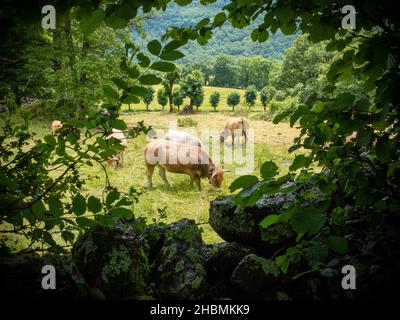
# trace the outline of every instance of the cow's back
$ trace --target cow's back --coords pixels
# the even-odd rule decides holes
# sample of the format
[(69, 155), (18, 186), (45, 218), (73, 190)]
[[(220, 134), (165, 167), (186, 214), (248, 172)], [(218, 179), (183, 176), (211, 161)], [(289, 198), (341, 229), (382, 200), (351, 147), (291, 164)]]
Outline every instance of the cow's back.
[(200, 176), (205, 176), (207, 173), (208, 164), (211, 161), (207, 152), (202, 148), (198, 146), (192, 146), (161, 139), (156, 139), (147, 144), (144, 151), (145, 161), (147, 165), (159, 165), (165, 168), (167, 171), (175, 173), (192, 173), (195, 171)]

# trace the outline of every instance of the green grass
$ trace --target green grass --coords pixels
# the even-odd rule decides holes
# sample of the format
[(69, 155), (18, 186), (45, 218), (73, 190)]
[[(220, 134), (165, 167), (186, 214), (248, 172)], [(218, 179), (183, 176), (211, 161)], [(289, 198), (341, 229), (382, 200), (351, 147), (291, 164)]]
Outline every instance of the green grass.
[[(215, 190), (206, 180), (202, 180), (202, 190), (198, 191), (195, 187), (191, 188), (189, 176), (185, 175), (166, 173), (171, 184), (171, 188), (166, 187), (158, 174), (158, 169), (154, 173), (153, 180), (154, 190), (145, 189), (147, 181), (144, 164), (143, 151), (146, 144), (146, 137), (142, 135), (135, 139), (129, 139), (127, 148), (124, 157), (125, 163), (123, 167), (115, 169), (109, 168), (107, 171), (112, 184), (125, 193), (131, 186), (144, 191), (134, 209), (136, 215), (146, 217), (149, 223), (160, 218), (160, 211), (165, 212), (167, 216), (163, 221), (168, 223), (184, 218), (194, 219), (198, 223), (202, 223), (203, 239), (208, 243), (222, 241), (207, 223), (209, 212), (209, 201), (220, 195), (229, 193), (229, 186), (238, 176), (235, 171), (238, 165), (225, 163), (225, 172), (223, 185), (220, 191)], [(254, 141), (254, 169), (252, 174), (258, 174), (260, 167), (265, 161), (272, 160), (276, 162), (282, 175), (286, 173), (294, 155), (286, 151), (292, 144), (294, 139), (298, 134), (298, 130), (290, 127), (286, 122), (275, 125), (268, 121), (250, 120), (250, 128), (254, 129), (255, 134)], [(153, 128), (167, 130), (170, 122), (175, 121), (179, 118), (183, 119), (189, 116), (179, 116), (166, 112), (153, 111), (155, 112), (134, 112), (120, 115), (130, 128), (140, 121)], [(192, 129), (199, 133), (205, 129), (212, 129), (219, 131), (223, 129), (228, 118), (232, 116), (232, 113), (223, 112), (219, 113), (207, 112), (190, 115), (190, 117), (198, 123), (197, 127)], [(80, 172), (85, 179), (83, 191), (87, 196), (92, 195), (100, 196), (104, 187), (104, 177), (101, 166), (97, 165), (93, 167), (83, 167)], [(50, 123), (34, 121), (31, 128), (41, 137), (50, 133)], [(225, 146), (225, 151), (230, 150), (230, 137)]]

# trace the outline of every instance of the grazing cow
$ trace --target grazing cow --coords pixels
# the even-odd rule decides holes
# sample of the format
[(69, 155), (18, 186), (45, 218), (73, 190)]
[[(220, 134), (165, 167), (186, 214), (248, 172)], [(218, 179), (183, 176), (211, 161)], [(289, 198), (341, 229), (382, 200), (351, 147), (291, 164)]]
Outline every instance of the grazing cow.
[(191, 178), (191, 185), (195, 182), (199, 190), (201, 190), (201, 178), (207, 178), (210, 184), (216, 188), (220, 188), (223, 180), (223, 167), (217, 168), (210, 158), (207, 152), (202, 148), (198, 146), (194, 146), (186, 145), (170, 141), (159, 139), (154, 139), (147, 144), (144, 151), (144, 155), (146, 168), (146, 173), (148, 181), (148, 188), (152, 189), (152, 177), (155, 167), (158, 166), (160, 176), (167, 186), (171, 186), (166, 177), (166, 171), (174, 173), (181, 173), (189, 175)]
[(229, 134), (231, 134), (232, 140), (232, 147), (234, 144), (235, 132), (241, 131), (241, 135), (244, 136), (244, 144), (246, 144), (248, 139), (248, 135), (249, 123), (247, 119), (243, 117), (238, 117), (234, 118), (230, 118), (227, 122), (225, 128), (220, 134), (220, 142), (222, 143), (227, 138)]
[(53, 120), (51, 126), (52, 134), (55, 135), (63, 126), (62, 122), (58, 120)]
[(203, 147), (204, 147), (203, 143), (195, 136), (183, 131), (171, 130), (171, 129), (166, 133), (165, 138), (165, 140), (168, 140), (183, 144), (188, 145)]
[[(118, 140), (120, 144), (124, 147), (124, 149), (126, 148), (128, 144), (125, 136), (121, 130), (113, 128), (111, 134), (106, 137), (106, 140), (113, 139), (114, 139)], [(116, 166), (123, 165), (124, 160), (123, 153), (124, 150), (121, 150), (115, 156), (111, 157), (110, 156), (107, 160), (108, 165), (115, 168)]]

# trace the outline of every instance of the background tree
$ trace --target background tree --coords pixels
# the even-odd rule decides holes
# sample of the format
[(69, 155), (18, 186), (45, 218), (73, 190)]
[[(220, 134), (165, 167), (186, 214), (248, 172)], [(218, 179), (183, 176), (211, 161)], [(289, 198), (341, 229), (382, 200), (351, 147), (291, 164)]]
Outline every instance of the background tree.
[(195, 98), (193, 100), (193, 104), (196, 108), (196, 111), (198, 111), (199, 107), (200, 107), (204, 100), (204, 90), (203, 90), (198, 94), (197, 94)]
[(240, 94), (236, 92), (232, 92), (228, 94), (227, 99), (227, 103), (232, 109), (232, 111), (234, 111), (236, 106), (239, 104), (240, 100)]
[(204, 79), (203, 74), (198, 70), (192, 70), (181, 82), (180, 87), (182, 92), (184, 96), (189, 98), (190, 102), (190, 107), (196, 106), (198, 108), (202, 101), (204, 97), (204, 91), (203, 87)]
[(268, 98), (268, 88), (266, 87), (264, 87), (259, 93), (261, 103), (263, 107), (264, 111), (265, 113), (266, 111), (267, 104)]
[(234, 58), (230, 56), (225, 55), (217, 56), (214, 66), (214, 76), (212, 84), (215, 86), (228, 87), (235, 87), (238, 82), (238, 71), (237, 67), (234, 62)]
[(210, 103), (213, 108), (214, 108), (214, 112), (215, 112), (220, 100), (220, 93), (216, 92), (213, 92), (210, 96)]
[(162, 106), (162, 110), (164, 111), (164, 108), (167, 103), (168, 103), (168, 99), (164, 88), (160, 88), (157, 92), (157, 99), (158, 103)]
[(153, 101), (154, 97), (154, 95), (155, 91), (153, 87), (149, 86), (147, 89), (147, 93), (146, 94), (143, 98), (143, 100), (146, 105), (146, 111), (148, 111), (148, 108), (152, 101)]
[(247, 87), (244, 94), (245, 98), (245, 103), (250, 107), (254, 106), (257, 96), (257, 91), (254, 85), (251, 86)]
[(175, 84), (179, 81), (182, 70), (179, 66), (176, 66), (175, 70), (166, 74), (165, 78), (162, 83), (163, 86), (166, 94), (168, 98), (170, 108), (169, 112), (173, 112), (173, 88)]
[(180, 110), (180, 107), (183, 103), (184, 102), (184, 98), (183, 94), (179, 88), (175, 89), (174, 88), (173, 95), (173, 103), (176, 107), (177, 105), (177, 109)]

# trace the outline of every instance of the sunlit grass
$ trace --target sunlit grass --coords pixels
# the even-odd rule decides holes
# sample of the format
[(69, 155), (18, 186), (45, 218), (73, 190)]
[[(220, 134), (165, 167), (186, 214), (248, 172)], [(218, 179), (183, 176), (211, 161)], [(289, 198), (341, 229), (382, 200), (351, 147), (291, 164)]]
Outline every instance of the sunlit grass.
[[(142, 135), (135, 139), (129, 139), (124, 158), (125, 163), (123, 167), (115, 169), (108, 168), (107, 172), (112, 185), (116, 187), (122, 192), (127, 192), (131, 186), (137, 189), (143, 189), (144, 193), (140, 196), (139, 201), (134, 207), (135, 215), (145, 217), (149, 223), (160, 219), (160, 211), (165, 212), (167, 217), (161, 221), (169, 223), (184, 218), (194, 219), (197, 223), (201, 223), (203, 231), (203, 238), (207, 243), (222, 241), (207, 223), (209, 214), (209, 201), (223, 194), (229, 194), (229, 186), (239, 175), (236, 171), (239, 165), (223, 162), (223, 152), (231, 152), (230, 137), (226, 142), (218, 165), (223, 163), (226, 171), (222, 188), (220, 191), (215, 190), (204, 178), (202, 182), (202, 190), (198, 191), (195, 187), (191, 187), (189, 177), (185, 175), (166, 173), (171, 185), (170, 189), (165, 185), (158, 174), (158, 170), (154, 171), (153, 180), (154, 189), (146, 190), (147, 179), (145, 173), (143, 151), (146, 144), (146, 137)], [(254, 130), (254, 169), (247, 174), (259, 174), (259, 169), (264, 162), (270, 160), (275, 161), (279, 168), (280, 174), (285, 174), (295, 155), (287, 152), (294, 139), (298, 134), (298, 130), (290, 127), (286, 122), (275, 125), (270, 122), (250, 120), (250, 128)], [(178, 117), (182, 118), (187, 116), (180, 116), (165, 112), (135, 112), (122, 115), (121, 118), (127, 123), (128, 127), (135, 126), (137, 122), (144, 121), (145, 125), (150, 126), (156, 129), (168, 130), (170, 123), (175, 123)], [(87, 166), (80, 169), (85, 182), (82, 190), (85, 195), (101, 196), (105, 185), (104, 174), (100, 165), (95, 165), (91, 167)], [(223, 129), (228, 118), (232, 116), (232, 113), (216, 113), (211, 112), (189, 115), (199, 124), (193, 129), (198, 135), (205, 130), (213, 130), (217, 132)], [(40, 138), (50, 133), (50, 123), (33, 121), (32, 128)]]

